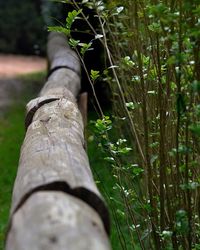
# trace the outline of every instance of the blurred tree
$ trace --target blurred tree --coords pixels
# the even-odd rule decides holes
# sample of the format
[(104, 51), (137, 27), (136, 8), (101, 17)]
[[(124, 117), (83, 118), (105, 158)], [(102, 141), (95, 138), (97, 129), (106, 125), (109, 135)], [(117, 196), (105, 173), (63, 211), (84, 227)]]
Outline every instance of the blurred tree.
[(41, 14), (41, 10), (40, 1), (24, 0), (17, 1), (13, 0), (9, 0), (5, 1), (4, 0), (0, 0), (0, 53), (10, 53), (33, 54), (44, 54), (45, 52), (46, 34), (45, 36), (46, 29), (43, 18)]

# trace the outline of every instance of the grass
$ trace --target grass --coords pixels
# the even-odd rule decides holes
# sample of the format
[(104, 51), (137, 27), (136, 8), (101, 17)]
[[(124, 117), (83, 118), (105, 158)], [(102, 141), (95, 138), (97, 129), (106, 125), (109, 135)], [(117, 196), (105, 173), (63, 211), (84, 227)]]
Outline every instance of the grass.
[(0, 169), (1, 173), (0, 178), (1, 193), (0, 200), (0, 216), (1, 220), (0, 225), (0, 249), (3, 249), (3, 245), (4, 235), (8, 219), (11, 200), (12, 189), (17, 169), (20, 147), (22, 143), (24, 132), (23, 119), (24, 121), (24, 108), (20, 104), (10, 109), (8, 113), (4, 117), (0, 119)]
[(23, 76), (18, 77), (22, 81), (24, 88), (20, 102), (16, 103), (5, 112), (0, 118), (0, 173), (0, 185), (1, 189), (0, 198), (0, 250), (3, 250), (4, 246), (4, 239), (8, 220), (11, 201), (12, 191), (13, 186), (17, 170), (21, 144), (22, 144), (24, 136), (24, 128), (25, 106), (26, 102), (38, 92), (39, 88), (44, 81), (45, 72), (37, 72), (39, 73), (30, 74)]

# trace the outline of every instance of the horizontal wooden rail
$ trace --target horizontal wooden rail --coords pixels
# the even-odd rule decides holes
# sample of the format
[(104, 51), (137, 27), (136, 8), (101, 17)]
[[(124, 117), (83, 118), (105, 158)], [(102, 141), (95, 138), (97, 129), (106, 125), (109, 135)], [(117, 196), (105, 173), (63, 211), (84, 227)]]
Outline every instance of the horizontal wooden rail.
[[(77, 101), (81, 86), (80, 79), (81, 72), (79, 59), (74, 51), (68, 46), (66, 37), (58, 33), (50, 33), (48, 43), (48, 54), (51, 72), (46, 83), (40, 93), (39, 97), (31, 101), (27, 105), (27, 114), (25, 123), (27, 131), (22, 147), (17, 176), (15, 182), (11, 209), (10, 224), (7, 236), (6, 246), (6, 250), (37, 250), (41, 249), (72, 250), (109, 250), (110, 246), (108, 238), (109, 230), (109, 218), (107, 209), (93, 179), (89, 164), (88, 158), (84, 148), (84, 129), (83, 118), (77, 104)], [(80, 100), (85, 106), (84, 96)], [(83, 114), (86, 107), (80, 107)]]

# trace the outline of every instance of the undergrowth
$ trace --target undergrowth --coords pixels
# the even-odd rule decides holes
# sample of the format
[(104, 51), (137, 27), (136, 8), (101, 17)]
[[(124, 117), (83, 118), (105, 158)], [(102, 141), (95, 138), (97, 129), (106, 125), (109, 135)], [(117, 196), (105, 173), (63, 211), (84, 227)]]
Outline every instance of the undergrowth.
[[(118, 192), (119, 196), (116, 201), (109, 193), (109, 202), (121, 249), (151, 249), (200, 249), (200, 193), (199, 164), (200, 108), (199, 104), (200, 82), (200, 8), (199, 0), (165, 0), (161, 1), (153, 0), (122, 0), (104, 1), (84, 0), (80, 1), (66, 0), (61, 2), (73, 5), (74, 10), (68, 13), (65, 25), (57, 27), (49, 27), (50, 31), (62, 32), (68, 36), (69, 43), (79, 56), (87, 75), (95, 96), (97, 109), (100, 115), (99, 119), (93, 123), (94, 127), (93, 139), (102, 152), (102, 157), (107, 163), (108, 173), (113, 177), (112, 188)], [(102, 81), (108, 82), (112, 91), (113, 111), (109, 117), (105, 115), (96, 97), (94, 87), (95, 83), (100, 77)], [(93, 43), (97, 39), (101, 41), (105, 54), (105, 68), (103, 72), (97, 69), (88, 70), (84, 62), (84, 56), (92, 49)], [(93, 38), (88, 44), (73, 38), (73, 25), (78, 18), (88, 25), (89, 32), (93, 33)], [(93, 27), (88, 18), (84, 13), (85, 8), (93, 10), (95, 17), (99, 24), (97, 29)], [(102, 183), (103, 176), (98, 175)], [(121, 226), (125, 221), (126, 227)]]

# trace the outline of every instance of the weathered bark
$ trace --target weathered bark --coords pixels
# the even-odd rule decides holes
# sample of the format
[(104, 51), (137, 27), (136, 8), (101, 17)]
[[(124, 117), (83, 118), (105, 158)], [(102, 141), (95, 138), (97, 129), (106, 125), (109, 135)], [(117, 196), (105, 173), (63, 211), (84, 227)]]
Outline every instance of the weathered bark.
[(102, 250), (109, 249), (109, 243), (106, 236), (102, 222), (98, 214), (90, 206), (78, 199), (60, 192), (38, 192), (30, 197), (21, 208), (16, 212), (12, 222), (12, 229), (8, 237), (7, 245), (7, 249), (12, 250), (80, 250)]
[[(77, 105), (77, 99), (80, 89), (80, 64), (77, 55), (71, 50), (67, 44), (66, 39), (63, 35), (52, 33), (49, 38), (48, 47), (48, 52), (50, 64), (51, 74), (41, 92), (39, 97), (28, 103), (27, 108), (26, 126), (27, 130), (26, 136), (21, 149), (21, 153), (18, 171), (14, 187), (11, 211), (11, 216), (10, 229), (8, 233), (7, 244), (7, 250), (38, 249), (75, 249), (80, 250), (85, 249), (96, 249), (109, 250), (108, 240), (104, 230), (109, 232), (109, 222), (108, 213), (100, 194), (94, 182), (86, 153), (84, 149), (84, 127), (82, 117)], [(48, 220), (46, 215), (59, 208), (59, 203), (63, 209), (57, 222), (57, 214)], [(51, 231), (55, 232), (54, 237), (59, 240), (58, 246), (50, 240)], [(94, 219), (98, 230), (94, 230), (91, 223)], [(72, 222), (68, 221), (68, 213), (73, 215)], [(56, 219), (56, 226), (50, 221)], [(64, 203), (66, 206), (66, 215), (64, 211)], [(62, 191), (62, 193), (56, 193), (52, 191)], [(81, 225), (82, 221), (88, 226)], [(100, 225), (103, 221), (104, 228)], [(69, 240), (72, 235), (74, 240)], [(75, 212), (72, 211), (74, 206)], [(85, 110), (85, 106), (81, 109)]]
[(84, 93), (80, 94), (78, 101), (78, 107), (82, 115), (84, 126), (88, 125), (87, 124), (87, 110), (88, 100), (88, 96), (87, 92), (82, 92)]

